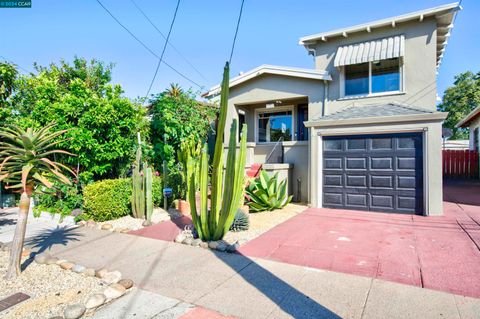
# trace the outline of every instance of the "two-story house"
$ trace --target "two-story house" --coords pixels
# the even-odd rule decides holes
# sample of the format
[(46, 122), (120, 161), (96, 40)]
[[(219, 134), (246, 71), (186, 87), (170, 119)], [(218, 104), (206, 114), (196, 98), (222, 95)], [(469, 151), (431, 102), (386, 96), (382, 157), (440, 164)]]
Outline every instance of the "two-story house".
[[(248, 125), (247, 169), (262, 167), (268, 171), (277, 171), (289, 178), (289, 188), (295, 200), (309, 203), (314, 207), (323, 207), (411, 214), (442, 215), (442, 185), (441, 150), (442, 122), (447, 114), (436, 111), (436, 77), (450, 33), (455, 15), (460, 9), (458, 2), (429, 9), (337, 30), (301, 37), (300, 43), (315, 60), (315, 69), (305, 69), (263, 65), (230, 80), (230, 90), (228, 121), (235, 119)], [(220, 90), (218, 85), (205, 94), (208, 99), (217, 96)], [(224, 133), (227, 141), (230, 133), (228, 129)]]

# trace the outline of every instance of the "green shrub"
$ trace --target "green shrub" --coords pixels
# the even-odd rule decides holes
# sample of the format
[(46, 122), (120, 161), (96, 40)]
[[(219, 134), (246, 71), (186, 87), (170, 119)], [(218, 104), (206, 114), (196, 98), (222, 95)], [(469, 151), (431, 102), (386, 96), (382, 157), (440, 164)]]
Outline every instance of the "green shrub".
[(72, 185), (56, 185), (58, 191), (54, 194), (49, 194), (47, 193), (38, 195), (36, 198), (36, 204), (34, 208), (34, 212), (37, 216), (42, 210), (51, 214), (59, 214), (63, 217), (69, 216), (74, 209), (78, 208), (82, 208), (83, 200), (82, 193), (77, 183)]
[(116, 219), (131, 214), (131, 205), (132, 183), (130, 178), (125, 178), (121, 179), (109, 179), (100, 181), (87, 185), (84, 190), (84, 219), (92, 219), (96, 221), (104, 221)]
[(248, 204), (252, 212), (269, 211), (282, 208), (288, 204), (292, 200), (292, 196), (288, 196), (286, 189), (286, 179), (278, 184), (278, 172), (272, 178), (264, 171), (262, 170), (258, 178), (251, 182), (249, 186), (246, 189), (246, 193), (250, 198)]
[[(111, 179), (95, 182), (86, 186), (83, 194), (84, 204), (83, 202), (84, 214), (83, 219), (92, 219), (96, 221), (104, 221), (116, 219), (124, 216), (131, 215), (132, 178), (123, 178), (121, 179)], [(152, 186), (154, 206), (159, 207), (162, 203), (162, 185), (160, 176), (154, 176)]]

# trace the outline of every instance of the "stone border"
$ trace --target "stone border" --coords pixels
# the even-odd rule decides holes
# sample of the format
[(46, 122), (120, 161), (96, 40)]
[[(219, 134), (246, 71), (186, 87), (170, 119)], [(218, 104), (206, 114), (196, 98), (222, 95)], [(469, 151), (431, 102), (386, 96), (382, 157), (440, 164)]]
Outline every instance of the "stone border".
[(34, 256), (34, 261), (38, 264), (52, 265), (57, 266), (66, 271), (70, 271), (87, 276), (99, 278), (101, 283), (106, 286), (105, 290), (101, 293), (97, 293), (90, 296), (84, 304), (75, 304), (69, 305), (64, 309), (63, 316), (58, 316), (53, 318), (76, 319), (80, 318), (85, 314), (91, 315), (100, 307), (108, 304), (126, 294), (133, 287), (134, 283), (132, 279), (122, 279), (122, 274), (118, 271), (110, 271), (105, 268), (98, 269), (88, 268), (82, 265), (63, 259), (58, 258), (46, 253), (42, 253)]
[(106, 223), (101, 224), (96, 222), (92, 220), (86, 221), (82, 220), (77, 223), (78, 226), (83, 227), (93, 228), (101, 230), (105, 230), (113, 232), (123, 233), (127, 233), (134, 230), (129, 228), (124, 227), (120, 227), (114, 228), (112, 224)]
[(198, 238), (194, 238), (192, 232), (188, 230), (184, 230), (178, 234), (174, 240), (175, 243), (180, 243), (185, 245), (189, 245), (193, 247), (199, 247), (219, 251), (221, 252), (236, 253), (241, 245), (242, 244), (238, 241), (232, 244), (222, 240), (205, 242)]

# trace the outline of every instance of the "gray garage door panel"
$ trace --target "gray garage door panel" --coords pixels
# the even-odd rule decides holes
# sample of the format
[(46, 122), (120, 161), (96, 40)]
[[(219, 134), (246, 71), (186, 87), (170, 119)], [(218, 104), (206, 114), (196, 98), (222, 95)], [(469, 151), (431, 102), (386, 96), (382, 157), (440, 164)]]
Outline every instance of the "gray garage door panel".
[(363, 135), (330, 137), (324, 137), (323, 170), (323, 206), (327, 207), (414, 214), (423, 214), (423, 146), (421, 133), (402, 133), (400, 134)]

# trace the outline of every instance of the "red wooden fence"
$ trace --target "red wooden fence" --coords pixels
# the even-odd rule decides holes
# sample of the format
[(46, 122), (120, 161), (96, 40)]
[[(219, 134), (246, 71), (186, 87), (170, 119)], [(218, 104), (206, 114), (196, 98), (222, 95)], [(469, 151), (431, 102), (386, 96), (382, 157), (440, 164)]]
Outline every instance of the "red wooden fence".
[(477, 151), (467, 150), (443, 150), (443, 177), (462, 178), (479, 178), (479, 155)]

